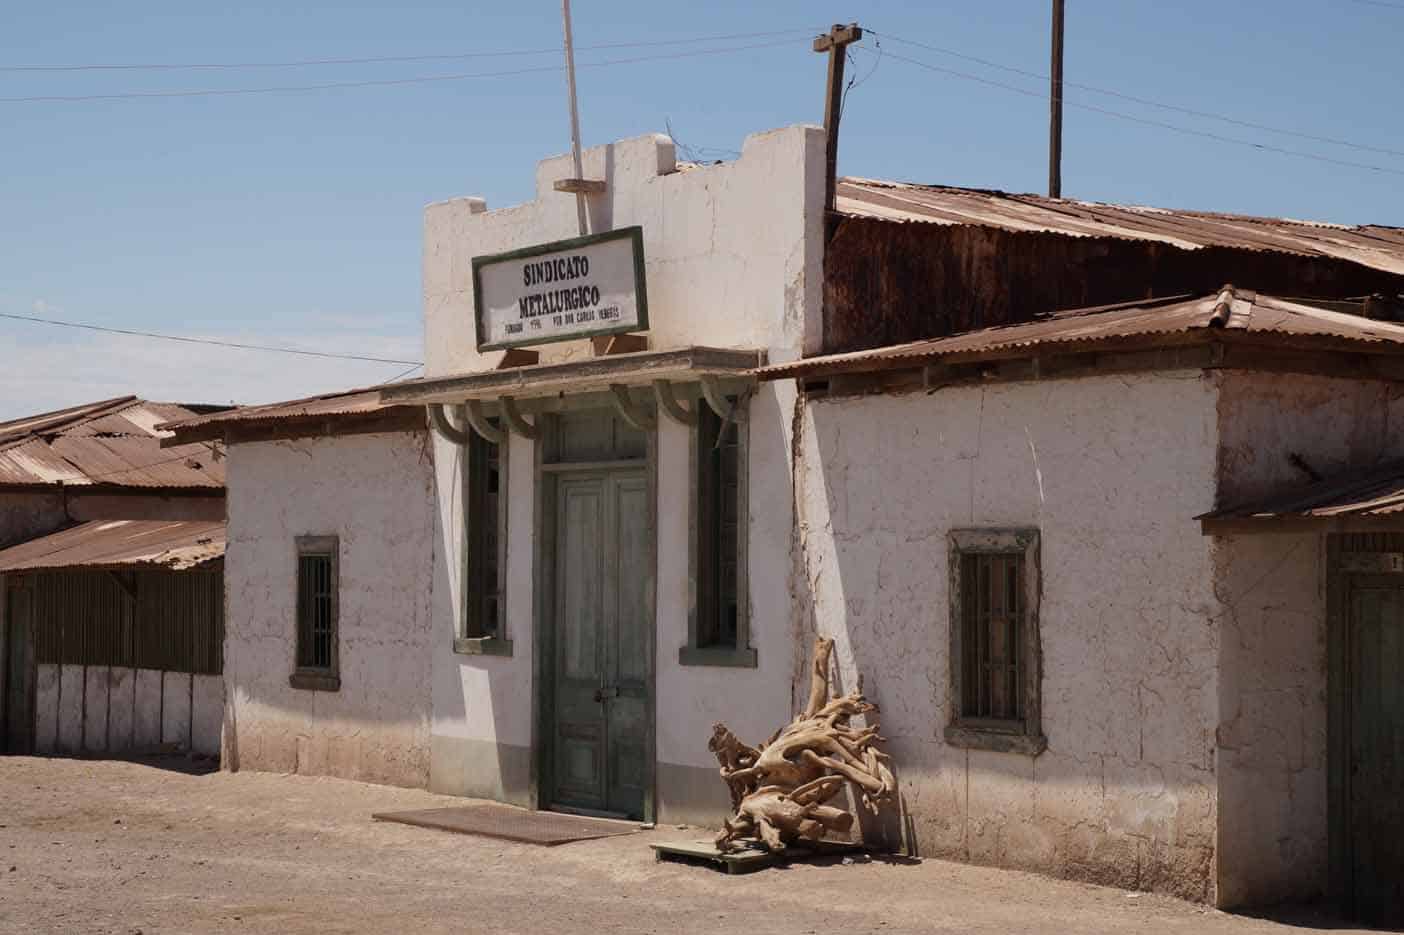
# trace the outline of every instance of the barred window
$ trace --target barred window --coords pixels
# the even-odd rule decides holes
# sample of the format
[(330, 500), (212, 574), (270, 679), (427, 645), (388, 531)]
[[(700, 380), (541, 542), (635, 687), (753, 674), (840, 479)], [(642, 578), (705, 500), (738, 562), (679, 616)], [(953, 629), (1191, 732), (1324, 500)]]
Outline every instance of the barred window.
[(680, 661), (685, 665), (716, 665), (755, 666), (755, 652), (750, 648), (746, 602), (746, 407), (743, 400), (727, 396), (727, 402), (735, 407), (733, 418), (722, 418), (704, 401), (696, 403), (697, 423), (694, 432), (694, 478), (692, 563), (694, 579), (694, 598), (688, 645), (681, 650)]
[(339, 690), (339, 558), (338, 539), (333, 536), (306, 536), (297, 538), (296, 667), (291, 680), (294, 687), (322, 690)]
[(1036, 755), (1044, 745), (1039, 714), (1041, 682), (1038, 613), (1040, 586), (1037, 530), (958, 530), (951, 533), (950, 554), (951, 590), (951, 724), (945, 733), (948, 743)]
[(503, 478), (501, 445), (490, 442), (473, 432), (465, 448), (464, 479), (466, 578), (463, 637), (470, 639), (503, 638), (501, 554), (503, 516), (502, 511)]

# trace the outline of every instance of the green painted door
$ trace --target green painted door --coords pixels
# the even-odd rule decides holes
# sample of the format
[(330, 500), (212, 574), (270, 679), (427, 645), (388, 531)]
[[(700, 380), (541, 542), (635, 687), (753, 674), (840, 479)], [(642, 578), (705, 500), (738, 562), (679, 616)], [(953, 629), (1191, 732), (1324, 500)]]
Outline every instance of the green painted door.
[(647, 781), (651, 706), (652, 622), (649, 606), (652, 533), (646, 479), (641, 470), (562, 473), (556, 486), (554, 731), (551, 805), (642, 818)]
[(34, 665), (29, 590), (21, 587), (13, 587), (6, 590), (7, 602), (4, 631), (0, 636), (4, 638), (3, 703), (3, 752), (11, 754), (31, 754), (33, 750), (35, 720), (32, 704), (34, 693)]
[(1374, 925), (1404, 925), (1404, 575), (1371, 575), (1352, 578), (1349, 607), (1349, 806), (1350, 874), (1355, 913), (1360, 919)]

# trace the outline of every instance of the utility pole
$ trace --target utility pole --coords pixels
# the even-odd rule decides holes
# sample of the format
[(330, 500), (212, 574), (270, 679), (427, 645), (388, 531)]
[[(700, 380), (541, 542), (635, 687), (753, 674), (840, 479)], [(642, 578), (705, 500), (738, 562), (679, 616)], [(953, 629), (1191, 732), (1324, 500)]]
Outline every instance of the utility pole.
[(1052, 38), (1050, 80), (1050, 127), (1048, 192), (1050, 197), (1061, 198), (1062, 117), (1063, 113), (1064, 0), (1053, 0), (1052, 15)]
[(842, 106), (843, 84), (847, 46), (862, 39), (864, 31), (855, 22), (847, 25), (835, 24), (828, 33), (815, 38), (812, 49), (816, 52), (827, 52), (829, 56), (824, 118), (824, 127), (826, 131), (826, 170), (825, 211), (826, 221), (835, 209), (837, 160), (839, 129)]
[(564, 46), (568, 84), (574, 176), (568, 180), (560, 180), (555, 183), (555, 188), (560, 191), (574, 192), (576, 200), (579, 234), (583, 236), (588, 233), (586, 194), (590, 191), (603, 191), (603, 182), (592, 183), (584, 179), (581, 149), (579, 119), (577, 99), (570, 0), (562, 0), (564, 37)]

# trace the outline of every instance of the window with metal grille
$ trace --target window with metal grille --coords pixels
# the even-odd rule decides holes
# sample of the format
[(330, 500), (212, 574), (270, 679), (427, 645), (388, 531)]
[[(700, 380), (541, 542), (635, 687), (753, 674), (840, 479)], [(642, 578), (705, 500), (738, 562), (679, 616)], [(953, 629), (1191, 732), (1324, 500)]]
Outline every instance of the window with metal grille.
[(295, 687), (331, 690), (339, 689), (339, 606), (338, 585), (339, 569), (337, 537), (310, 536), (297, 539), (296, 666), (292, 681)]
[(464, 476), (466, 579), (463, 637), (470, 639), (503, 638), (501, 554), (503, 516), (501, 506), (503, 487), (502, 446), (490, 442), (474, 432), (466, 447)]
[(729, 396), (726, 401), (734, 407), (732, 418), (722, 418), (705, 401), (696, 402), (698, 417), (695, 433), (694, 470), (695, 494), (692, 510), (694, 523), (693, 566), (695, 578), (695, 611), (691, 623), (689, 645), (682, 650), (681, 663), (755, 666), (755, 652), (750, 648), (746, 604), (746, 530), (744, 521), (746, 514), (746, 442), (744, 401)]
[(1040, 724), (1039, 559), (1037, 530), (956, 530), (950, 535), (952, 720), (945, 734), (949, 743), (1037, 755), (1045, 746)]

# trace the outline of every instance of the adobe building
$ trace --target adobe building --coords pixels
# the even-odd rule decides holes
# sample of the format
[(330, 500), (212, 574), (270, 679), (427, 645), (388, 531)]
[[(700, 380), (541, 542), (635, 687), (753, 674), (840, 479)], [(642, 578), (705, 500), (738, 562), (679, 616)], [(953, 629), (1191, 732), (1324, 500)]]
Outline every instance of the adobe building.
[[(365, 391), (357, 403), (408, 421), (350, 439), (260, 437), (236, 414), (175, 426), (177, 440), (223, 436), (230, 446), (230, 605), (225, 746), (240, 766), (368, 776), (388, 750), (413, 768), (380, 771), (387, 780), (540, 808), (716, 826), (728, 807), (707, 742), (717, 721), (752, 743), (769, 736), (801, 706), (813, 636), (837, 639), (837, 683), (877, 700), (901, 789), (901, 809), (862, 829), (869, 842), (1240, 906), (1331, 891), (1366, 914), (1395, 900), (1387, 836), (1404, 830), (1383, 791), (1401, 782), (1384, 753), (1404, 721), (1344, 658), (1397, 632), (1392, 512), (1354, 472), (1394, 469), (1404, 328), (1392, 323), (1404, 282), (1404, 237), (1397, 231), (1112, 206), (966, 190), (844, 179), (833, 214), (826, 210), (823, 131), (798, 126), (748, 137), (737, 161), (707, 166), (677, 163), (670, 139), (650, 135), (585, 151), (584, 185), (564, 155), (539, 164), (533, 201), (495, 210), (473, 197), (426, 208), (424, 258), (426, 377)], [(1311, 482), (1327, 485), (1309, 504), (1292, 491)]]

